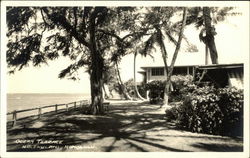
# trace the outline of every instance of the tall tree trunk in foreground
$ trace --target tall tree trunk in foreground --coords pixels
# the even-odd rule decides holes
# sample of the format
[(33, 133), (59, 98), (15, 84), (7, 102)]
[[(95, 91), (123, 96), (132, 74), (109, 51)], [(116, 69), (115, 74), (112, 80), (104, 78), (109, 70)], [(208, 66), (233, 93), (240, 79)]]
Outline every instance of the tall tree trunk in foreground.
[(97, 49), (96, 44), (95, 34), (95, 30), (96, 24), (95, 25), (96, 19), (94, 14), (90, 21), (90, 41), (91, 61), (91, 70), (90, 74), (91, 92), (91, 109), (90, 109), (92, 114), (102, 114), (104, 113), (103, 104), (103, 95), (102, 91), (103, 83), (103, 73), (104, 63), (103, 58), (100, 53)]
[(184, 30), (186, 23), (187, 14), (187, 10), (186, 6), (183, 10), (183, 17), (181, 29), (179, 35), (177, 44), (173, 56), (169, 70), (167, 75), (167, 79), (165, 87), (164, 98), (164, 105), (168, 105), (168, 97), (170, 90), (171, 81), (171, 77), (173, 70), (175, 62), (177, 58), (178, 53), (180, 48), (183, 35)]
[(142, 100), (145, 100), (140, 94), (137, 87), (136, 80), (136, 63), (137, 49), (136, 52), (134, 54), (134, 83), (135, 93), (138, 98)]
[(117, 68), (115, 68), (118, 81), (118, 83), (120, 87), (124, 97), (125, 97), (126, 100), (132, 100), (132, 99), (128, 93), (126, 88), (121, 79), (121, 78), (118, 66), (117, 62), (116, 61), (115, 66)]
[(212, 19), (210, 15), (210, 8), (208, 7), (203, 7), (203, 14), (205, 25), (206, 35), (205, 39), (205, 43), (208, 48), (210, 52), (210, 56), (211, 58), (212, 64), (218, 64), (218, 55), (214, 39), (214, 35), (216, 35), (215, 28), (211, 25), (212, 21)]
[(162, 57), (164, 63), (165, 71), (165, 75), (169, 74), (168, 73), (168, 69), (167, 60), (168, 56), (167, 58), (167, 53), (163, 38), (163, 35), (160, 29), (161, 28), (156, 28), (157, 32), (157, 37), (158, 41), (157, 41), (159, 44), (161, 49)]
[[(162, 57), (164, 63), (165, 71), (165, 76), (169, 75), (168, 74), (168, 70), (167, 59), (167, 53), (163, 38), (163, 35), (160, 29), (161, 28), (156, 28), (157, 32), (157, 37), (159, 45), (160, 45)], [(165, 87), (164, 100), (168, 100), (168, 93), (166, 93), (166, 92), (170, 91), (168, 90), (170, 89), (166, 90), (166, 85)], [(164, 103), (165, 105), (165, 102)]]

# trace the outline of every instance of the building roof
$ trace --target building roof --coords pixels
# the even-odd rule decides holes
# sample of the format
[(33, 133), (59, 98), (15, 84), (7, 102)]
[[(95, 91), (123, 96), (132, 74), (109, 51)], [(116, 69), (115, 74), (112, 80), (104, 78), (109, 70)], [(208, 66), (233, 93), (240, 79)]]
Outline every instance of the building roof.
[[(163, 68), (166, 66), (145, 66), (141, 67), (141, 69), (146, 70), (144, 69), (153, 68)], [(181, 67), (179, 68), (184, 67), (196, 67), (200, 65), (176, 65), (173, 67)]]
[[(202, 65), (179, 65), (173, 66), (178, 68), (185, 67), (195, 67), (201, 69), (214, 69), (229, 68), (234, 68), (243, 67), (243, 63), (234, 63), (230, 64), (218, 64)], [(144, 66), (140, 68), (144, 70), (146, 69), (151, 68), (164, 68), (164, 66)], [(141, 70), (140, 72), (142, 72)]]
[(205, 65), (201, 65), (197, 67), (200, 69), (222, 69), (235, 68), (239, 68), (243, 67), (244, 64), (242, 63), (235, 63), (231, 64), (217, 64)]
[(144, 74), (146, 73), (144, 70), (142, 71), (137, 71), (137, 73)]

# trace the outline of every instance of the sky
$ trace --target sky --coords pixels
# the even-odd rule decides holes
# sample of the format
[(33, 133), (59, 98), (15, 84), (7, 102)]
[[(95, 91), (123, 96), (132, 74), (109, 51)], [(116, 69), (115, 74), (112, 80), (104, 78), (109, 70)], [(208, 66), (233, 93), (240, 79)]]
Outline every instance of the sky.
[[(48, 66), (34, 67), (30, 66), (18, 71), (13, 75), (6, 75), (7, 85), (6, 89), (8, 93), (90, 93), (90, 88), (89, 75), (82, 71), (79, 76), (81, 81), (75, 81), (64, 79), (59, 79), (58, 75), (60, 71), (68, 66), (70, 62), (67, 58), (62, 57), (57, 60), (49, 62)], [(215, 37), (215, 41), (219, 57), (219, 64), (234, 63), (249, 63), (249, 8), (247, 7), (239, 8), (243, 15), (228, 17), (224, 22), (215, 25), (217, 34)], [(198, 35), (200, 31), (192, 26), (188, 26), (184, 32), (190, 42), (196, 45), (199, 51), (196, 53), (188, 53), (182, 48), (177, 58), (176, 65), (190, 65), (196, 64), (201, 65), (205, 63), (205, 47), (203, 43), (199, 41)], [(124, 57), (119, 65), (122, 79), (125, 81), (133, 78), (133, 55), (129, 55)], [(160, 52), (158, 49), (153, 53), (154, 57), (154, 60), (150, 57), (145, 58), (138, 55), (137, 60), (137, 71), (141, 71), (140, 66), (159, 65), (163, 65)], [(174, 50), (174, 46), (165, 41), (165, 42), (169, 56), (168, 63), (170, 63)], [(142, 80), (142, 77), (138, 72), (137, 77), (138, 82)]]

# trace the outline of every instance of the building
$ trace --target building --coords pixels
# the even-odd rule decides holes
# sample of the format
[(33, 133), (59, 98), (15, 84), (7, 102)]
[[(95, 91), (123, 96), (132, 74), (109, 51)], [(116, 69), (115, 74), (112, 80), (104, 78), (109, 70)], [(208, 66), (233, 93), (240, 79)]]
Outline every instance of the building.
[[(237, 63), (235, 64), (222, 64), (200, 65), (179, 65), (174, 67), (173, 71), (173, 75), (192, 75), (197, 81), (202, 76), (201, 82), (209, 82), (213, 84), (218, 87), (233, 86), (243, 90), (243, 86), (244, 82), (243, 81), (244, 75), (243, 67), (244, 67), (243, 63)], [(144, 82), (146, 83), (150, 82), (154, 80), (165, 80), (166, 78), (166, 74), (165, 67), (163, 66), (145, 66), (140, 68), (144, 71), (139, 71), (144, 77)]]
[(220, 64), (206, 65), (198, 66), (196, 70), (196, 73), (200, 73), (200, 74), (204, 73), (203, 77), (201, 81), (204, 82), (209, 82), (213, 83), (216, 87), (224, 87), (228, 86), (231, 87), (233, 86), (243, 90), (244, 86), (244, 80), (243, 82), (244, 76), (244, 67), (243, 63), (239, 63), (235, 64)]
[[(166, 74), (165, 67), (163, 66), (145, 66), (140, 68), (144, 71), (139, 71), (144, 77), (144, 82), (148, 83), (154, 80), (165, 80), (166, 78)], [(195, 68), (198, 66), (196, 65), (177, 65), (179, 66), (175, 66), (173, 70), (173, 75), (190, 75), (194, 76), (195, 74)]]

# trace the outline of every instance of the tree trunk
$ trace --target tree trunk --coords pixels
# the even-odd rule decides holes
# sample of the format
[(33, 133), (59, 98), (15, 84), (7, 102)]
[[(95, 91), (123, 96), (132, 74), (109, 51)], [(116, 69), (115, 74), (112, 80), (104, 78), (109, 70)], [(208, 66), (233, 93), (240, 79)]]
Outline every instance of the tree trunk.
[(91, 94), (91, 105), (90, 110), (91, 114), (102, 114), (104, 113), (103, 102), (103, 95), (102, 91), (103, 83), (103, 71), (104, 63), (103, 58), (100, 53), (97, 49), (96, 45), (95, 32), (95, 27), (96, 27), (95, 23), (96, 19), (94, 15), (90, 20), (90, 49), (91, 59), (90, 74)]
[[(165, 76), (169, 75), (168, 74), (168, 70), (167, 59), (167, 53), (165, 45), (163, 39), (162, 35), (163, 37), (163, 35), (160, 29), (161, 28), (156, 28), (157, 30), (158, 42), (160, 46), (162, 54), (162, 58), (164, 63), (165, 71)], [(164, 93), (164, 102), (162, 103), (166, 104), (165, 101), (168, 100), (168, 93)], [(165, 90), (163, 91), (167, 92), (171, 91), (169, 90), (170, 86), (169, 87), (165, 86)]]
[(132, 100), (132, 99), (129, 95), (126, 88), (121, 79), (120, 72), (119, 71), (117, 62), (115, 63), (116, 69), (115, 68), (117, 76), (118, 82), (118, 83), (120, 87), (125, 99), (128, 100)]
[(169, 70), (167, 75), (167, 79), (165, 87), (164, 98), (164, 105), (168, 105), (168, 98), (170, 90), (171, 82), (171, 78), (175, 62), (177, 58), (178, 53), (180, 48), (183, 35), (185, 25), (186, 25), (187, 10), (186, 6), (183, 11), (183, 18), (182, 23), (181, 30), (179, 34), (178, 41), (173, 56)]
[(157, 29), (158, 42), (160, 46), (162, 54), (162, 58), (164, 63), (165, 69), (165, 75), (169, 74), (168, 73), (167, 57), (167, 53), (165, 45), (163, 39), (162, 35), (163, 37), (163, 35), (160, 29), (160, 28), (157, 27), (156, 29)]
[(205, 45), (206, 44), (209, 50), (212, 63), (213, 64), (218, 64), (218, 55), (214, 39), (214, 35), (216, 35), (215, 29), (216, 28), (212, 27), (211, 22), (212, 24), (212, 19), (210, 15), (210, 8), (208, 7), (203, 7), (203, 14), (205, 25), (206, 35), (205, 39), (206, 41)]
[(136, 80), (136, 60), (137, 52), (135, 52), (134, 55), (134, 83), (135, 93), (138, 98), (142, 100), (145, 100), (140, 94), (137, 87)]
[(104, 113), (103, 108), (103, 101), (102, 84), (103, 84), (101, 75), (99, 70), (97, 70), (101, 67), (99, 66), (95, 65), (97, 66), (92, 66), (92, 72), (90, 77), (91, 85), (91, 113), (95, 115), (96, 114), (102, 114)]

